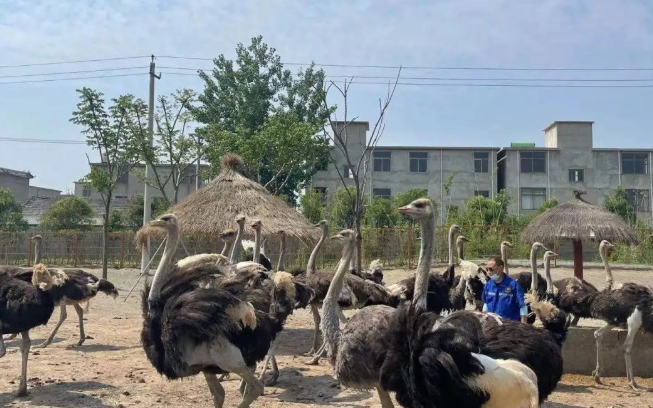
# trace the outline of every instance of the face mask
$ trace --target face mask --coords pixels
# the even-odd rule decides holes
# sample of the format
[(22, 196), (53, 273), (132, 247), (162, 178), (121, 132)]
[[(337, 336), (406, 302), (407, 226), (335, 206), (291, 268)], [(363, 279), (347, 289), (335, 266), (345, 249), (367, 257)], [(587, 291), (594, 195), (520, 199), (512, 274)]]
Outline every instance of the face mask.
[(490, 277), (491, 280), (496, 282), (497, 281), (500, 279), (500, 274), (495, 274)]

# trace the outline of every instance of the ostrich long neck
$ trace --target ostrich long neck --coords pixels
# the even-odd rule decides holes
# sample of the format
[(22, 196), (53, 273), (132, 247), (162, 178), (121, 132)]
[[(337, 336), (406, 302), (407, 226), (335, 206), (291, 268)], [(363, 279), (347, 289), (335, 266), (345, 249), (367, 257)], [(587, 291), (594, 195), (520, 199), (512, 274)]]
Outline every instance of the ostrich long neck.
[(501, 245), (501, 257), (504, 264), (504, 272), (507, 276), (509, 274), (508, 259), (507, 253), (508, 249), (507, 245)]
[(534, 246), (532, 246), (530, 254), (530, 260), (532, 271), (532, 276), (531, 289), (534, 293), (537, 289), (538, 276), (537, 269), (537, 258), (536, 260), (537, 253), (537, 248)]
[(255, 228), (255, 239), (253, 252), (253, 256), (252, 260), (255, 262), (259, 262), (260, 252), (261, 239), (261, 235), (260, 226), (259, 228)]
[(600, 252), (600, 256), (601, 256), (604, 268), (606, 275), (606, 286), (605, 290), (611, 290), (613, 285), (614, 281), (612, 273), (611, 268), (608, 261), (607, 248), (603, 248)]
[(172, 269), (171, 266), (174, 255), (176, 251), (179, 240), (179, 233), (178, 228), (175, 226), (170, 228), (167, 234), (165, 247), (158, 266), (153, 278), (148, 298), (149, 302), (159, 297), (162, 285), (166, 278), (170, 273)]
[(237, 234), (236, 239), (233, 246), (231, 250), (230, 259), (230, 263), (233, 264), (240, 262), (240, 256), (242, 239), (244, 231), (244, 223), (239, 223), (238, 231)]
[(230, 255), (230, 250), (229, 252), (230, 246), (230, 241), (225, 239), (223, 248), (221, 254), (221, 255), (226, 256), (228, 252)]
[(348, 271), (350, 261), (353, 255), (355, 244), (353, 240), (347, 243), (343, 249), (342, 257), (337, 270), (331, 282), (323, 303), (322, 330), (324, 334), (328, 350), (329, 359), (334, 364), (337, 353), (340, 336), (339, 316), (337, 310), (337, 302), (343, 287), (345, 276)]
[[(432, 212), (429, 217), (425, 219), (420, 219), (421, 246), (416, 275), (413, 300), (413, 304), (416, 310), (423, 312), (427, 310), (427, 296), (429, 275), (432, 257), (435, 247), (434, 237), (435, 223), (435, 219)], [(450, 231), (450, 253), (452, 250), (452, 239), (453, 235)]]
[(554, 293), (553, 286), (553, 281), (551, 275), (551, 258), (546, 257), (545, 260), (545, 273), (547, 288), (547, 294), (551, 295), (552, 294)]
[(35, 258), (34, 265), (39, 264), (41, 261), (41, 241), (39, 240), (35, 240)]
[(284, 262), (283, 264), (285, 252), (286, 240), (285, 234), (284, 233), (281, 237), (280, 249), (278, 262), (276, 270), (280, 271), (284, 270)]
[(315, 266), (317, 255), (325, 241), (328, 234), (328, 228), (323, 226), (323, 231), (321, 236), (313, 250), (309, 258), (306, 271), (307, 274), (313, 273), (315, 270)]
[[(448, 238), (448, 246), (449, 266), (454, 265), (455, 263), (454, 255), (455, 235), (455, 231), (453, 227), (451, 227), (449, 231)], [(422, 235), (422, 240), (424, 239), (424, 235)]]
[(459, 261), (464, 259), (464, 251), (463, 246), (464, 248), (464, 243), (463, 241), (459, 241), (458, 243), (457, 241), (457, 253)]

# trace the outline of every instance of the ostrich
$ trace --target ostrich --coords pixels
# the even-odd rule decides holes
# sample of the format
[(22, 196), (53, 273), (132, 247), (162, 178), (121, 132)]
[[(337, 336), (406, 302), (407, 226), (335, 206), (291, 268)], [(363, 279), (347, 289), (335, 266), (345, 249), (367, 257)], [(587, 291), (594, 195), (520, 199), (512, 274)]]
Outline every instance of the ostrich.
[[(453, 310), (460, 310), (465, 309), (467, 303), (473, 305), (476, 310), (481, 311), (483, 307), (482, 295), (484, 286), (487, 281), (487, 277), (482, 269), (478, 269), (477, 265), (467, 262), (467, 269), (473, 266), (479, 270), (469, 271), (474, 274), (464, 278), (464, 273), (455, 276), (452, 287), (449, 293), (450, 302)], [(465, 243), (469, 242), (468, 238), (461, 235), (456, 240), (456, 247), (459, 260), (459, 264), (465, 264), (463, 247)]]
[(240, 260), (241, 253), (242, 247), (242, 242), (244, 231), (244, 227), (246, 219), (244, 215), (238, 215), (235, 220), (238, 225), (237, 235), (234, 243), (231, 249), (230, 258), (230, 262), (233, 264), (237, 264)]
[(282, 309), (277, 309), (270, 313), (259, 312), (249, 303), (220, 288), (214, 287), (198, 287), (197, 281), (205, 279), (218, 272), (216, 265), (209, 265), (189, 271), (179, 271), (171, 262), (179, 240), (179, 228), (177, 218), (172, 214), (165, 214), (149, 224), (154, 227), (165, 229), (167, 233), (166, 246), (150, 287), (146, 287), (143, 293), (142, 304), (144, 319), (141, 338), (146, 356), (156, 370), (170, 379), (179, 379), (203, 373), (212, 394), (215, 408), (222, 408), (226, 393), (215, 375), (231, 372), (239, 375), (244, 380), (243, 398), (238, 407), (243, 408), (249, 407), (254, 400), (263, 393), (264, 387), (260, 380), (253, 373), (256, 363), (264, 359), (277, 334), (282, 328)]
[[(470, 333), (434, 313), (428, 312), (427, 303), (428, 280), (431, 256), (434, 251), (433, 232), (435, 225), (432, 205), (428, 199), (419, 199), (402, 208), (401, 212), (419, 220), (422, 240), (414, 295), (410, 307), (403, 306), (395, 311), (388, 311), (390, 325), (377, 326), (381, 332), (374, 332), (374, 338), (383, 339), (382, 360), (379, 376), (384, 392), (395, 391), (400, 404), (407, 407), (420, 406), (443, 407), (453, 406), (468, 407), (537, 407), (536, 377), (532, 371), (519, 362), (495, 360), (485, 355), (474, 354), (480, 347), (479, 336), (480, 328)], [(466, 269), (470, 263), (462, 260), (462, 268)], [(340, 347), (347, 343), (343, 334), (340, 343)], [(481, 325), (475, 316), (475, 325)], [(372, 360), (368, 358), (357, 358), (361, 360)]]
[[(578, 293), (582, 292), (587, 294), (600, 292), (595, 286), (583, 279), (579, 279), (576, 277), (571, 277), (552, 281), (556, 291), (554, 300), (557, 307), (563, 310), (567, 313), (573, 315), (571, 326), (576, 326), (581, 318), (592, 318), (587, 307), (578, 307), (574, 300)], [(607, 257), (603, 257), (604, 268), (606, 269), (606, 274), (607, 278), (605, 290), (611, 290), (613, 282), (612, 275), (607, 261)], [(575, 295), (569, 291), (573, 286)]]
[(226, 256), (230, 256), (230, 249), (237, 235), (237, 231), (233, 229), (228, 229), (219, 234), (219, 238), (223, 241), (224, 245), (220, 255)]
[(462, 235), (461, 235), (456, 238), (456, 250), (458, 258), (458, 264), (459, 264), (461, 260), (465, 259), (464, 256), (464, 245), (469, 242), (470, 242), (468, 238)]
[[(296, 280), (313, 290), (315, 294), (310, 304), (314, 322), (314, 333), (312, 349), (306, 354), (314, 356), (306, 364), (316, 365), (325, 349), (325, 343), (320, 348), (319, 335), (321, 318), (318, 309), (321, 305), (335, 274), (333, 271), (317, 271), (315, 267), (316, 259), (320, 249), (326, 240), (329, 232), (329, 226), (327, 221), (323, 220), (315, 225), (322, 228), (322, 234), (309, 258), (306, 271), (296, 274)], [(400, 300), (391, 294), (388, 289), (383, 286), (354, 275), (347, 275), (345, 279), (342, 292), (339, 292), (338, 305), (338, 313), (342, 322), (348, 321), (342, 312), (343, 309), (361, 308), (365, 306), (383, 304), (395, 307)], [(344, 265), (340, 261), (338, 268)]]
[[(118, 295), (118, 291), (112, 283), (80, 269), (62, 269), (57, 271), (64, 274), (67, 278), (63, 284), (52, 289), (50, 292), (56, 304), (60, 309), (60, 314), (59, 319), (53, 330), (47, 339), (42, 343), (33, 348), (46, 348), (53, 340), (60, 327), (67, 318), (66, 306), (73, 306), (78, 316), (79, 332), (79, 339), (75, 346), (80, 346), (85, 342), (86, 338), (83, 319), (84, 309), (79, 305), (84, 303), (88, 304), (92, 298), (96, 296), (98, 292), (102, 292), (115, 299)], [(35, 257), (38, 262), (41, 257), (42, 238), (39, 234), (33, 237), (35, 244)], [(29, 270), (14, 276), (28, 282), (32, 280), (33, 272)]]
[[(442, 274), (436, 273), (429, 274), (428, 285), (428, 303), (429, 310), (438, 313), (444, 310), (451, 310), (452, 306), (449, 299), (449, 294), (456, 281), (454, 276), (455, 272), (454, 243), (456, 236), (462, 232), (460, 226), (454, 224), (449, 228), (448, 239), (448, 252), (449, 266)], [(394, 295), (398, 296), (403, 300), (413, 300), (416, 275), (402, 280), (388, 287), (388, 288)]]
[(599, 251), (605, 267), (607, 286), (612, 288), (594, 293), (587, 293), (582, 286), (576, 285), (572, 282), (568, 285), (567, 290), (566, 300), (574, 303), (576, 307), (593, 318), (603, 320), (606, 324), (594, 333), (597, 351), (597, 364), (593, 375), (597, 383), (602, 384), (601, 376), (602, 356), (602, 340), (604, 335), (614, 327), (627, 326), (628, 332), (623, 347), (626, 370), (629, 386), (634, 390), (642, 390), (636, 385), (631, 357), (631, 352), (634, 339), (637, 332), (640, 328), (649, 333), (653, 333), (653, 291), (648, 287), (634, 283), (625, 283), (614, 286), (610, 268), (608, 262), (608, 251), (614, 246), (604, 239), (600, 244)]
[(67, 277), (57, 271), (51, 272), (43, 264), (36, 264), (33, 271), (31, 282), (27, 282), (5, 273), (0, 273), (0, 358), (6, 354), (6, 349), (2, 337), (3, 333), (14, 334), (20, 333), (22, 337), (21, 350), (22, 363), (21, 368), (21, 377), (18, 388), (14, 395), (18, 397), (27, 396), (27, 365), (31, 343), (28, 330), (47, 323), (53, 312), (55, 304), (51, 291), (57, 288), (64, 283)]
[(537, 252), (541, 249), (545, 251), (548, 249), (544, 245), (538, 242), (534, 242), (531, 247), (530, 256), (531, 271), (524, 271), (512, 276), (522, 288), (525, 293), (529, 292), (538, 293), (540, 296), (546, 293), (546, 282), (537, 271)]
[(507, 256), (508, 248), (513, 248), (514, 246), (508, 241), (502, 241), (500, 246), (500, 250), (501, 258), (504, 264), (504, 273), (508, 275), (509, 275), (508, 254)]
[(286, 244), (286, 234), (284, 230), (280, 230), (279, 229), (278, 234), (280, 237), (280, 245), (278, 261), (276, 269), (278, 271), (284, 271), (285, 269), (284, 260)]
[(261, 230), (262, 224), (260, 220), (257, 219), (252, 222), (251, 227), (255, 233), (255, 241), (251, 246), (252, 254), (250, 255), (248, 254), (245, 259), (249, 261), (253, 261), (257, 262), (265, 267), (265, 269), (269, 271), (272, 270), (272, 266), (271, 262), (264, 253), (261, 252)]

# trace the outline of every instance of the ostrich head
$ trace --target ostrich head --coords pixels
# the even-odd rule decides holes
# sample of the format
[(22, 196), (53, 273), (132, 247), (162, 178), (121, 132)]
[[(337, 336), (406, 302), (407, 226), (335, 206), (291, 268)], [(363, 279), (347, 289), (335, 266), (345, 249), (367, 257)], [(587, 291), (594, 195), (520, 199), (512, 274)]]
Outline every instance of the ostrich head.
[(544, 255), (544, 260), (547, 261), (551, 259), (557, 258), (560, 255), (550, 250), (547, 250)]
[(353, 241), (355, 235), (354, 231), (350, 229), (346, 229), (341, 231), (337, 234), (329, 238), (332, 240), (337, 240), (341, 241), (346, 244), (347, 244), (352, 241)]
[[(409, 204), (398, 209), (399, 212), (408, 216), (415, 220), (423, 219), (432, 216), (433, 212), (433, 206), (430, 200), (426, 198), (421, 198), (416, 200), (415, 200)], [(457, 228), (458, 231), (460, 231), (460, 227), (454, 224), (451, 228)]]
[(178, 224), (178, 219), (174, 214), (170, 213), (169, 214), (165, 214), (159, 217), (155, 220), (150, 221), (149, 225), (153, 227), (160, 228), (168, 230), (176, 228)]
[(536, 251), (541, 250), (548, 251), (548, 250), (542, 243), (538, 242), (534, 242), (532, 245), (532, 249)]
[(238, 215), (237, 215), (235, 219), (236, 223), (240, 226), (243, 226), (245, 222), (246, 218), (245, 215), (240, 214)]
[(32, 240), (36, 242), (41, 242), (43, 238), (42, 237), (41, 235), (35, 235), (31, 237), (31, 241)]
[(261, 224), (261, 220), (257, 219), (252, 221), (251, 228), (255, 230), (260, 231), (262, 223)]
[(512, 248), (514, 247), (512, 243), (508, 241), (502, 241), (501, 244), (502, 249), (503, 247)]
[(610, 255), (611, 251), (615, 246), (610, 242), (606, 240), (602, 240), (599, 246), (599, 248), (600, 252), (606, 256)]
[(278, 317), (291, 315), (297, 302), (297, 296), (295, 283), (292, 275), (286, 272), (276, 272), (272, 279), (274, 287), (272, 294), (272, 301), (270, 305), (270, 312)]
[(314, 227), (321, 228), (323, 232), (324, 231), (328, 231), (329, 227), (329, 224), (327, 220), (320, 220), (319, 222), (314, 225)]
[(457, 224), (452, 224), (450, 228), (450, 232), (454, 232), (452, 233), (456, 235), (462, 234), (462, 228)]

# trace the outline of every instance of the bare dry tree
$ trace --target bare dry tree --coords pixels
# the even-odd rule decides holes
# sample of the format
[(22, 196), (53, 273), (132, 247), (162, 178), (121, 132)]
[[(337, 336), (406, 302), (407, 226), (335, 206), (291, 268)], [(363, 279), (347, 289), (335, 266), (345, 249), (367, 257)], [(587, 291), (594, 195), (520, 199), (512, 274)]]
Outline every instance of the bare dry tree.
[[(356, 246), (355, 259), (357, 271), (362, 271), (362, 245), (361, 222), (365, 206), (365, 191), (368, 179), (368, 174), (373, 153), (385, 129), (384, 121), (386, 112), (394, 96), (401, 74), (401, 66), (393, 83), (388, 81), (388, 89), (384, 99), (379, 98), (379, 113), (369, 136), (360, 146), (362, 150), (360, 157), (355, 157), (350, 150), (348, 143), (348, 131), (349, 125), (356, 121), (358, 117), (348, 119), (349, 108), (348, 103), (349, 90), (354, 81), (355, 77), (347, 79), (340, 85), (333, 81), (329, 81), (323, 100), (324, 107), (328, 107), (327, 98), (330, 91), (335, 90), (343, 101), (343, 119), (338, 119), (337, 110), (329, 116), (329, 123), (324, 125), (324, 135), (336, 148), (346, 161), (348, 175), (344, 174), (342, 170), (338, 167), (336, 158), (330, 149), (331, 160), (346, 191), (349, 196), (353, 215), (353, 228), (356, 234)], [(348, 187), (354, 187), (353, 195)]]

